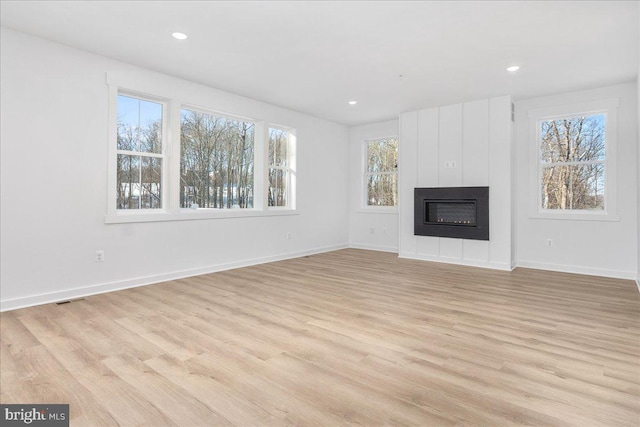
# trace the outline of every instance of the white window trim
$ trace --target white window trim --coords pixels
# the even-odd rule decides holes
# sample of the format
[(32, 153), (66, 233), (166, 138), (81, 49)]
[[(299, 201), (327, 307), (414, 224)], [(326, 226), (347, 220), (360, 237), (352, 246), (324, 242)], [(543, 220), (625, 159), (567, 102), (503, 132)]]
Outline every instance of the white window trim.
[(138, 151), (129, 153), (124, 150), (117, 150), (117, 143), (118, 133), (117, 126), (117, 100), (119, 95), (128, 96), (144, 100), (162, 104), (163, 108), (162, 119), (162, 151), (160, 154), (154, 153), (142, 153), (143, 156), (158, 157), (162, 158), (162, 193), (161, 208), (157, 209), (133, 209), (128, 211), (135, 212), (139, 212), (143, 211), (151, 213), (155, 215), (159, 214), (166, 213), (170, 204), (168, 186), (168, 173), (169, 167), (167, 142), (170, 129), (169, 111), (170, 107), (170, 102), (168, 99), (148, 93), (143, 94), (137, 91), (124, 88), (113, 85), (109, 85), (109, 123), (109, 139), (108, 184), (108, 199), (107, 203), (108, 215), (114, 215), (116, 212), (125, 211), (117, 209), (117, 202), (113, 191), (117, 186), (117, 158), (118, 154), (123, 154), (139, 155)]
[[(130, 89), (132, 85), (116, 80), (107, 72), (106, 81), (108, 89), (108, 134), (107, 211), (104, 218), (106, 224), (187, 220), (197, 220), (298, 215), (295, 198), (296, 192), (296, 132), (294, 128), (272, 124), (266, 121), (183, 102), (179, 98), (158, 95), (161, 91), (145, 86), (143, 90)], [(253, 122), (255, 127), (254, 137), (254, 207), (245, 209), (181, 208), (179, 204), (180, 136), (180, 112), (182, 108)], [(117, 128), (118, 94), (127, 95), (163, 104), (163, 130), (162, 153), (163, 157), (162, 176), (162, 209), (118, 209), (114, 192), (117, 185)], [(266, 195), (268, 188), (268, 167), (267, 144), (269, 127), (288, 131), (290, 140), (288, 156), (291, 171), (290, 176), (291, 181), (288, 195), (291, 205), (284, 207), (268, 207)]]
[[(529, 202), (529, 217), (539, 219), (571, 220), (610, 221), (619, 221), (617, 210), (617, 110), (619, 99), (605, 99), (566, 105), (540, 108), (529, 111), (529, 136), (530, 178), (529, 187), (531, 196)], [(605, 161), (594, 161), (594, 163), (605, 163), (605, 209), (600, 211), (592, 210), (567, 210), (543, 209), (540, 202), (542, 194), (541, 183), (542, 163), (540, 159), (540, 122), (548, 120), (594, 114), (605, 114)], [(583, 164), (588, 162), (579, 162)]]
[[(250, 211), (256, 211), (260, 213), (263, 199), (260, 197), (263, 193), (262, 188), (264, 184), (256, 179), (262, 175), (261, 168), (261, 162), (257, 161), (264, 153), (263, 148), (266, 142), (261, 136), (264, 123), (251, 118), (246, 117), (210, 109), (205, 107), (192, 105), (192, 104), (179, 104), (177, 120), (177, 124), (181, 122), (180, 117), (182, 109), (219, 117), (251, 123), (254, 125), (254, 193), (254, 208), (232, 209), (206, 208), (193, 209), (180, 207), (177, 201), (177, 212), (185, 217), (191, 214), (205, 212), (209, 212), (211, 217), (241, 217), (243, 212)], [(179, 141), (179, 144), (172, 144), (177, 147), (175, 154), (174, 170), (180, 170), (180, 126), (177, 126), (178, 132), (173, 141)], [(180, 183), (179, 176), (177, 185), (172, 185), (172, 189), (175, 193), (175, 200), (180, 201)], [(239, 215), (222, 214), (229, 210), (239, 211)]]
[[(361, 213), (384, 214), (398, 214), (398, 205), (394, 206), (372, 206), (367, 204), (368, 198), (367, 176), (370, 175), (367, 171), (368, 151), (368, 143), (374, 141), (393, 138), (398, 140), (398, 135), (388, 135), (362, 140), (361, 147), (361, 153), (360, 157), (361, 161), (361, 174), (360, 209), (356, 212)], [(377, 174), (396, 174), (396, 182), (398, 182), (399, 173), (397, 169), (395, 172), (383, 172)]]
[[(264, 157), (265, 161), (265, 168), (264, 179), (265, 187), (263, 192), (263, 196), (267, 211), (284, 211), (296, 209), (296, 157), (296, 145), (297, 139), (295, 129), (283, 126), (272, 124), (265, 125), (265, 153)], [(288, 171), (287, 178), (287, 206), (268, 206), (268, 197), (269, 169), (276, 169)], [(269, 133), (269, 129), (275, 129), (287, 132), (287, 167), (269, 165), (268, 147), (268, 142), (270, 137)]]

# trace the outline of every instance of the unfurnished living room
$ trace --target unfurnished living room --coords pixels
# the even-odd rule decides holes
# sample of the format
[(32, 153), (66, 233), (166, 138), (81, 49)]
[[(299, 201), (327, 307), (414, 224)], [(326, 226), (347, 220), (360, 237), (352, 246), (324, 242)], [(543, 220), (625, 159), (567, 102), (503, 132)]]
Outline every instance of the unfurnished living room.
[(1, 258), (0, 272), (0, 425), (5, 426), (545, 426), (640, 426), (640, 268), (639, 101), (640, 11), (637, 1), (0, 1)]

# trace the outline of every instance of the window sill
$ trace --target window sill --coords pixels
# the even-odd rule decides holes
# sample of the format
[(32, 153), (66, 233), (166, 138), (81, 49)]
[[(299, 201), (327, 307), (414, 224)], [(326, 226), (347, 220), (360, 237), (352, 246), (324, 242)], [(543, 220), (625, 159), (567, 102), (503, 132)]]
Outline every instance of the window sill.
[(134, 212), (132, 211), (105, 215), (105, 224), (130, 223), (153, 222), (190, 220), (224, 219), (231, 218), (261, 217), (299, 215), (296, 209), (282, 208), (276, 209), (263, 210), (253, 209), (227, 209), (223, 210), (213, 209), (182, 209), (178, 212), (159, 211), (157, 212)]
[(357, 210), (356, 209), (356, 213), (375, 214), (398, 214), (398, 210), (397, 207), (368, 207), (364, 208), (364, 207)]
[(562, 212), (550, 211), (540, 211), (536, 212), (530, 213), (529, 218), (534, 219), (563, 220), (591, 221), (614, 222), (621, 221), (618, 215), (612, 213), (602, 212), (578, 212), (566, 211)]

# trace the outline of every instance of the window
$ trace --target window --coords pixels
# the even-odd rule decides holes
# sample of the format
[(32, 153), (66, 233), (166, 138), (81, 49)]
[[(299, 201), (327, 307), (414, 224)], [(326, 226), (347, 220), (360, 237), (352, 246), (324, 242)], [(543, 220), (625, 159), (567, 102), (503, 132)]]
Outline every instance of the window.
[(604, 101), (586, 104), (537, 110), (530, 114), (531, 122), (535, 132), (534, 143), (536, 149), (535, 158), (537, 170), (534, 195), (536, 195), (534, 216), (580, 219), (601, 219), (614, 214), (615, 208), (615, 114), (617, 101)]
[[(159, 221), (295, 214), (295, 182), (296, 158), (295, 129), (246, 118), (232, 114), (218, 112), (205, 106), (197, 107), (174, 99), (162, 97), (161, 92), (154, 90), (154, 85), (134, 79), (135, 84), (123, 89), (108, 73), (107, 82), (109, 90), (109, 157), (107, 213), (104, 220), (109, 223)], [(146, 87), (144, 92), (130, 89), (141, 84)]]
[(291, 171), (289, 155), (290, 151), (290, 134), (287, 130), (276, 128), (269, 128), (268, 157), (268, 174), (269, 178), (268, 197), (268, 206), (273, 207), (286, 207), (290, 205), (289, 194), (291, 183)]
[(155, 209), (162, 208), (163, 144), (164, 103), (122, 94), (118, 97), (117, 142), (117, 173), (116, 204), (118, 209)]
[(242, 120), (182, 108), (180, 116), (180, 207), (185, 208), (253, 208), (254, 173), (254, 123)]
[(541, 203), (542, 209), (599, 210), (604, 210), (605, 190), (605, 139), (605, 114), (584, 115), (540, 121)]
[(365, 190), (365, 206), (370, 207), (393, 207), (397, 206), (397, 179), (398, 145), (397, 138), (393, 137), (365, 141), (365, 172), (364, 176)]

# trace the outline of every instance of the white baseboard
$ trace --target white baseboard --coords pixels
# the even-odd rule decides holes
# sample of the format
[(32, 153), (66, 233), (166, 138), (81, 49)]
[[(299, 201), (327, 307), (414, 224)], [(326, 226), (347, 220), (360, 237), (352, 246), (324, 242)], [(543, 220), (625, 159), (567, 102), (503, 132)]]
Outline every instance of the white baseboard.
[(569, 273), (606, 277), (624, 279), (635, 279), (637, 275), (635, 271), (625, 271), (605, 269), (579, 266), (563, 265), (522, 260), (518, 260), (517, 266), (520, 267)]
[[(295, 252), (216, 265), (118, 281), (88, 286), (0, 301), (0, 312), (14, 310), (44, 304), (80, 298), (98, 294), (153, 284), (170, 280), (175, 280), (200, 275), (300, 257), (347, 248), (352, 248), (397, 253), (397, 248), (371, 245), (351, 244), (337, 245)], [(640, 281), (636, 272), (632, 272), (550, 264), (518, 260), (518, 267), (618, 278), (635, 280), (637, 286), (640, 293)], [(398, 256), (402, 258), (494, 269), (508, 271), (513, 270), (509, 264), (483, 262), (479, 261), (446, 259), (406, 252), (401, 252)]]
[(466, 260), (455, 258), (449, 258), (432, 256), (407, 252), (399, 252), (399, 258), (402, 258), (418, 260), (434, 262), (475, 267), (499, 270), (510, 271), (513, 269), (509, 263), (498, 263), (483, 261)]
[(398, 249), (397, 247), (393, 247), (374, 245), (366, 244), (350, 243), (349, 248), (368, 250), (386, 252), (394, 253), (398, 253)]
[(348, 244), (337, 245), (277, 255), (203, 267), (160, 274), (82, 287), (0, 301), (0, 312), (14, 310), (43, 304), (52, 303), (85, 297), (98, 294), (154, 284), (156, 283), (179, 279), (249, 266), (295, 258), (348, 248)]

